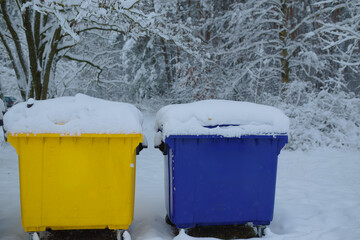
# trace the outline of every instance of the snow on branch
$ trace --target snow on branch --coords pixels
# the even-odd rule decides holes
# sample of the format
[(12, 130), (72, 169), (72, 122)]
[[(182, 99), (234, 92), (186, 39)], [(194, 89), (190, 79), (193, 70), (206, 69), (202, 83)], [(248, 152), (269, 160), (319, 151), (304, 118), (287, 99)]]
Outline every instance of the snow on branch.
[(67, 59), (70, 60), (82, 63), (86, 63), (86, 64), (91, 66), (99, 70), (97, 74), (97, 80), (100, 81), (100, 76), (103, 71), (103, 68), (95, 64), (94, 63), (92, 60), (88, 59), (82, 59), (75, 56), (69, 55), (63, 55), (62, 57)]

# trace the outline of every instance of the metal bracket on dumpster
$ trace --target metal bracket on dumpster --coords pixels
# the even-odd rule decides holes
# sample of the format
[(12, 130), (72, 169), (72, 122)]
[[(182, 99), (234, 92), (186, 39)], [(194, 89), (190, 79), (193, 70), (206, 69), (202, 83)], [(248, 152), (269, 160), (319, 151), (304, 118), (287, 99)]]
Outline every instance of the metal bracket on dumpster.
[(157, 148), (163, 153), (163, 155), (167, 155), (167, 153), (168, 145), (162, 141), (161, 140), (161, 144), (154, 147)]
[(143, 145), (141, 142), (136, 148), (136, 155), (139, 155), (140, 151), (144, 149), (144, 148), (148, 148), (147, 145)]

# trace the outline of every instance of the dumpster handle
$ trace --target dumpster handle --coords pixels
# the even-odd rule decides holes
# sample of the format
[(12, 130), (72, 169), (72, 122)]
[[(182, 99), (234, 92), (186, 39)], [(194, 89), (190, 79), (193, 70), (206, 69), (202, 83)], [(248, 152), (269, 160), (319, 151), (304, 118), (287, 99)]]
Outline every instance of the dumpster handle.
[(161, 140), (161, 144), (154, 147), (157, 148), (163, 153), (163, 155), (167, 155), (167, 153), (168, 145), (162, 141)]
[(147, 145), (142, 145), (144, 144), (140, 143), (139, 144), (136, 148), (136, 155), (139, 155), (140, 151), (141, 151), (145, 148), (148, 148)]

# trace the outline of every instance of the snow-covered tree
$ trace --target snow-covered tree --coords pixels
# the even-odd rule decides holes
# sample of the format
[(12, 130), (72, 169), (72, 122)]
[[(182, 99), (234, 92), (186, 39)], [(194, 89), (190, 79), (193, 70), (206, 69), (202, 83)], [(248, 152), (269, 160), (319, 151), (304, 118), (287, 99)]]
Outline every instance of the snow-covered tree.
[[(100, 56), (80, 54), (88, 43), (82, 40), (84, 36), (90, 36), (89, 32), (99, 35), (97, 45), (102, 46), (101, 37), (105, 32), (115, 32), (137, 39), (151, 35), (155, 35), (167, 41), (171, 41), (182, 48), (190, 48), (191, 43), (181, 40), (188, 37), (186, 29), (182, 28), (175, 32), (173, 26), (162, 24), (162, 16), (149, 11), (145, 12), (144, 6), (149, 5), (146, 1), (138, 4), (136, 0), (112, 1), (99, 1), (95, 0), (79, 1), (55, 0), (13, 1), (1, 0), (1, 30), (0, 34), (1, 40), (12, 62), (12, 66), (18, 80), (18, 85), (23, 99), (34, 97), (38, 99), (44, 99), (48, 97), (49, 85), (54, 77), (55, 64), (60, 60), (76, 61), (94, 67), (97, 73), (97, 79), (100, 80), (100, 75), (103, 71), (103, 65), (96, 61)], [(105, 59), (104, 53), (100, 53)], [(133, 7), (137, 4), (138, 8)]]
[[(130, 10), (136, 1), (115, 2), (105, 1), (103, 3), (96, 1), (18, 1), (1, 0), (1, 29), (0, 33), (1, 41), (7, 52), (12, 62), (12, 66), (18, 80), (18, 85), (23, 99), (30, 97), (34, 97), (37, 99), (46, 99), (48, 95), (50, 81), (54, 76), (55, 65), (58, 59), (62, 57), (67, 57), (68, 59), (91, 64), (87, 59), (66, 55), (67, 51), (79, 44), (81, 33), (88, 31), (99, 29), (106, 31), (124, 31), (134, 26), (135, 20), (140, 19), (137, 23), (142, 23), (140, 18), (142, 12), (138, 12)], [(114, 21), (119, 21), (115, 27), (110, 23)]]
[(320, 1), (314, 4), (322, 10), (322, 14), (328, 16), (325, 18), (321, 18), (317, 19), (318, 30), (317, 30), (324, 44), (324, 51), (328, 52), (333, 60), (332, 65), (334, 71), (338, 74), (334, 77), (329, 79), (328, 83), (335, 87), (341, 88), (348, 87), (351, 91), (360, 92), (360, 81), (356, 80), (360, 78), (360, 48), (359, 44), (360, 40), (360, 0), (355, 0), (351, 1), (347, 0), (341, 0), (339, 1)]

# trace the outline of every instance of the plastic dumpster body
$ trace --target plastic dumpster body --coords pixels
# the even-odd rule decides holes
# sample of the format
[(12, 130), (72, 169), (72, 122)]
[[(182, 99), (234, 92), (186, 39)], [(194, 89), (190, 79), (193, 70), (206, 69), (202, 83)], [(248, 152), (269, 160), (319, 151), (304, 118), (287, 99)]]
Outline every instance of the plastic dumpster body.
[(179, 228), (187, 228), (196, 226), (217, 225), (228, 225), (245, 224), (251, 222), (255, 225), (269, 225), (273, 217), (276, 178), (277, 162), (278, 155), (288, 140), (287, 135), (268, 136), (264, 135), (235, 137), (228, 138), (220, 136), (192, 135), (172, 135), (165, 138), (165, 149), (166, 203), (169, 220)]
[(133, 220), (136, 155), (136, 148), (143, 139), (142, 134), (82, 134), (78, 136), (62, 134), (8, 134), (8, 140), (15, 148), (19, 157), (20, 192), (21, 204), (22, 225), (27, 232), (43, 231), (49, 228), (53, 230), (84, 229), (127, 229)]

